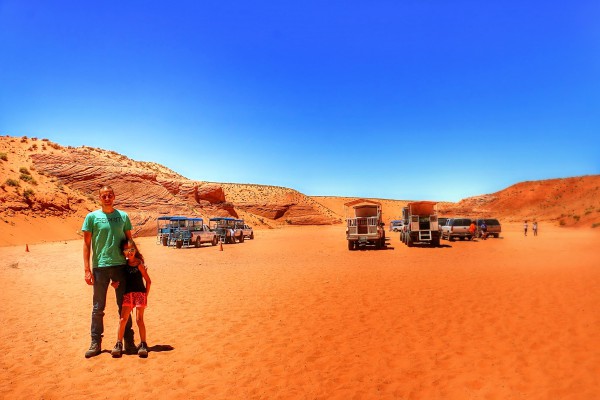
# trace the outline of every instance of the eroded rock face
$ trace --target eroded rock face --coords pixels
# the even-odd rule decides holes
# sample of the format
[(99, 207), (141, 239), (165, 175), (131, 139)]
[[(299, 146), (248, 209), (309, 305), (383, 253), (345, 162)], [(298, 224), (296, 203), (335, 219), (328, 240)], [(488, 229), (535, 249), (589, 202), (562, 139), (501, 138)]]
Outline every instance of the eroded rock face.
[[(189, 180), (163, 167), (134, 161), (114, 153), (80, 148), (53, 154), (32, 154), (31, 157), (37, 170), (57, 178), (64, 184), (95, 200), (99, 189), (104, 185), (110, 185), (116, 192), (115, 206), (128, 212), (138, 235), (154, 234), (156, 227), (156, 217), (163, 215), (175, 215), (200, 216), (206, 219), (215, 216), (224, 216), (239, 217), (239, 210), (243, 211), (245, 216), (255, 217), (266, 224), (328, 224), (337, 223), (336, 219), (326, 215), (312, 199), (292, 189), (260, 185), (260, 193), (257, 198), (255, 185), (210, 183)], [(53, 205), (46, 202), (40, 202), (37, 207), (46, 208), (64, 208), (65, 204)], [(247, 197), (253, 200), (262, 199), (261, 203), (244, 201)], [(26, 207), (28, 205), (14, 204), (15, 209)], [(227, 199), (230, 193), (234, 201)]]
[(203, 200), (207, 201), (212, 204), (221, 203), (225, 202), (225, 194), (222, 187), (215, 184), (206, 184), (202, 185), (195, 185), (196, 191), (195, 200), (199, 203)]

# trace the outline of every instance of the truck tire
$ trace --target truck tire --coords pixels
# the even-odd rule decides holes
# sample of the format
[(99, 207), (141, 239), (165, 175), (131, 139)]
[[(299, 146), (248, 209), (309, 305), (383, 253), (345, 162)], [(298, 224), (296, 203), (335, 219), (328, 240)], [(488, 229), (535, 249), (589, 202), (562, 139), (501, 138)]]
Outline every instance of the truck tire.
[(177, 240), (176, 241), (176, 248), (178, 248), (178, 249), (182, 248), (183, 244), (183, 240), (179, 239)]
[(212, 241), (211, 242), (212, 246), (216, 246), (218, 242), (218, 240), (217, 236), (214, 236)]
[(249, 237), (249, 239), (253, 240), (254, 239), (254, 235), (252, 231)]
[(353, 251), (355, 249), (354, 242), (350, 240), (348, 240), (348, 250)]
[(406, 243), (408, 247), (413, 247), (413, 243), (412, 239), (410, 235), (407, 235), (407, 243)]
[(241, 234), (238, 240), (241, 244), (242, 243), (244, 242), (244, 238), (243, 234)]
[(438, 237), (439, 238), (434, 238), (431, 243), (433, 247), (439, 247), (440, 245), (440, 238)]
[(163, 246), (167, 246), (168, 244), (168, 239), (165, 235), (163, 238), (162, 236), (162, 244)]
[(201, 242), (200, 237), (197, 237), (195, 243), (195, 247), (198, 248), (201, 246)]

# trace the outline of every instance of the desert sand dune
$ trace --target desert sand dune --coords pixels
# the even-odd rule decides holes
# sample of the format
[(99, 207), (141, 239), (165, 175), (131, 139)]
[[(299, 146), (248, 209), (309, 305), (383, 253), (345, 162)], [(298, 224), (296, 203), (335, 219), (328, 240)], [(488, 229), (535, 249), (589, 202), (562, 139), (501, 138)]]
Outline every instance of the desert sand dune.
[(600, 239), (598, 230), (571, 230), (541, 225), (539, 237), (523, 237), (519, 225), (507, 226), (500, 240), (442, 242), (442, 248), (405, 247), (394, 233), (386, 250), (347, 251), (342, 226), (300, 227), (256, 231), (256, 239), (241, 244), (176, 250), (156, 245), (152, 237), (138, 239), (149, 266), (153, 282), (146, 318), (151, 355), (145, 360), (133, 355), (114, 360), (108, 352), (116, 340), (117, 313), (111, 288), (105, 318), (104, 353), (88, 360), (83, 355), (88, 346), (92, 289), (83, 282), (82, 241), (57, 242), (24, 246), (0, 247), (0, 312), (3, 326), (0, 330), (0, 397), (8, 399), (134, 398), (289, 399), (588, 399), (600, 398), (600, 261), (597, 250)]

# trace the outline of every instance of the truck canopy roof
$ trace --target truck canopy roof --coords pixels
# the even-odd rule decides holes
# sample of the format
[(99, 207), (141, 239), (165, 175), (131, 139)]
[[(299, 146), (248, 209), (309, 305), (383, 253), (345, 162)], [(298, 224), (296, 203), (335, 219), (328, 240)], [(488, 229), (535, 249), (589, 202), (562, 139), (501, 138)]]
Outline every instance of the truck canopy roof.
[(429, 215), (434, 214), (437, 202), (431, 201), (419, 201), (417, 202), (413, 202), (406, 204), (412, 215)]

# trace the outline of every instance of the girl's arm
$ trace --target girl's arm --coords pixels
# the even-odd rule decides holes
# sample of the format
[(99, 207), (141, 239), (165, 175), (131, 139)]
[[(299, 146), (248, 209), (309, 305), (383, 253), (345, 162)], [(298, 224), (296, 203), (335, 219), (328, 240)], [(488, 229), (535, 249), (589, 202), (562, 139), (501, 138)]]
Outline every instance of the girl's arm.
[(141, 261), (138, 265), (138, 269), (139, 269), (145, 281), (146, 285), (146, 295), (148, 295), (150, 290), (151, 282), (151, 280), (148, 274), (147, 270), (145, 266)]

